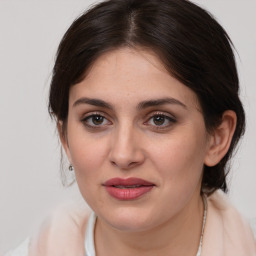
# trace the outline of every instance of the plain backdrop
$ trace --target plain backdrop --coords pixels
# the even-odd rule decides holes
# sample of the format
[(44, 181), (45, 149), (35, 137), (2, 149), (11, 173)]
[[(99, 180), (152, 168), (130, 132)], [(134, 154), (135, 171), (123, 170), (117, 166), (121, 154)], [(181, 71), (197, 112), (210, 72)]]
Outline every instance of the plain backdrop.
[[(58, 142), (54, 123), (49, 117), (47, 110), (47, 96), (55, 54), (59, 41), (71, 22), (91, 4), (96, 1), (76, 0), (0, 0), (0, 161), (0, 254), (10, 248), (15, 246), (32, 233), (48, 211), (61, 202), (80, 197), (76, 184), (70, 188), (64, 188), (61, 183), (60, 172), (60, 146)], [(255, 167), (256, 149), (256, 108), (255, 104), (256, 98), (255, 72), (256, 68), (256, 0), (194, 0), (199, 4), (209, 10), (225, 28), (233, 41), (238, 53), (237, 60), (241, 84), (241, 96), (247, 115), (247, 130), (236, 156), (232, 166), (232, 172), (229, 178), (230, 188), (229, 197), (239, 210), (248, 218), (256, 218), (256, 171)]]

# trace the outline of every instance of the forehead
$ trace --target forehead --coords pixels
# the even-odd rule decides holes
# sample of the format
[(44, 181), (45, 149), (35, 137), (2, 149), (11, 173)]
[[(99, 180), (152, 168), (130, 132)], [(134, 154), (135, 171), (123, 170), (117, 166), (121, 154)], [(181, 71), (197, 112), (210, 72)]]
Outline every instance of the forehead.
[(196, 94), (189, 88), (176, 79), (168, 72), (158, 56), (154, 52), (143, 49), (122, 48), (107, 52), (100, 56), (94, 63), (83, 80), (79, 83), (73, 86), (70, 91), (70, 101), (75, 100), (80, 97), (92, 97), (103, 98), (114, 97), (125, 100), (130, 97), (130, 101), (140, 101), (147, 99), (168, 97), (172, 97), (184, 102), (187, 105), (198, 106), (198, 102)]

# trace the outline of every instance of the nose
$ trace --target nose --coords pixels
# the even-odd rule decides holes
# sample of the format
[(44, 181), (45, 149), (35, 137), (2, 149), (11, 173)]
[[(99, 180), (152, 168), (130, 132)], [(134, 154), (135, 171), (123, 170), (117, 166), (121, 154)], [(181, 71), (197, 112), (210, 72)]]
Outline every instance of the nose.
[(139, 165), (143, 163), (145, 159), (145, 156), (139, 135), (135, 128), (123, 125), (125, 126), (116, 129), (113, 133), (110, 153), (109, 157), (111, 164), (121, 169), (126, 170), (130, 169)]

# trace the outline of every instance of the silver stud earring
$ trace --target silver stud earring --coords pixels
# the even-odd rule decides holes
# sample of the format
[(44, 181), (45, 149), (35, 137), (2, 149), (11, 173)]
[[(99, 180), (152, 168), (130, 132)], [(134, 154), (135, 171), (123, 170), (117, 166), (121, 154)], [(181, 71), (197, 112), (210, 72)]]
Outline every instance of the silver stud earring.
[(74, 169), (72, 165), (70, 163), (69, 167), (69, 171), (73, 171)]

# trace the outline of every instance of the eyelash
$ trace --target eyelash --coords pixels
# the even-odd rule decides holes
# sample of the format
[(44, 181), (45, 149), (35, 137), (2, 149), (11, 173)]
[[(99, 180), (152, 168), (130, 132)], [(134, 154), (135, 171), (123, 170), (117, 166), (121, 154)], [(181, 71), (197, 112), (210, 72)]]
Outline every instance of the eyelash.
[(161, 112), (159, 112), (151, 114), (148, 120), (143, 124), (149, 125), (151, 124), (148, 124), (151, 119), (153, 123), (154, 122), (153, 119), (157, 117), (158, 119), (159, 117), (164, 119), (164, 123), (168, 122), (168, 123), (164, 125), (160, 124), (160, 125), (155, 124), (151, 125), (155, 128), (154, 129), (162, 130), (161, 129), (163, 130), (168, 128), (173, 125), (173, 124), (177, 122), (175, 118), (171, 116)]
[[(142, 123), (145, 125), (154, 127), (153, 128), (153, 129), (162, 130), (166, 129), (173, 125), (173, 124), (177, 122), (175, 118), (171, 116), (161, 112), (156, 112), (158, 113), (154, 113), (150, 114), (150, 115), (146, 122)], [(107, 126), (112, 124), (112, 122), (107, 119), (102, 113), (93, 113), (89, 115), (83, 118), (82, 118), (81, 122), (87, 127), (93, 129), (101, 129)], [(164, 125), (160, 124), (160, 125), (155, 124), (150, 124), (150, 120), (152, 120), (152, 122), (154, 122), (153, 118), (160, 118), (164, 119), (159, 122), (163, 121)], [(93, 121), (93, 118), (101, 118), (102, 122), (102, 123), (98, 124), (92, 123), (96, 120)], [(105, 122), (107, 122), (108, 123), (103, 123)], [(166, 123), (167, 121), (167, 124), (165, 124)]]
[[(91, 114), (85, 117), (81, 120), (84, 125), (89, 128), (95, 129), (99, 129), (103, 127), (101, 126), (105, 126), (111, 124), (113, 124), (101, 113), (95, 113)], [(92, 119), (98, 117), (103, 119), (103, 122), (108, 122), (108, 124), (98, 124), (98, 125), (94, 123), (94, 124), (92, 123), (93, 121)], [(91, 123), (89, 123), (90, 121)]]

